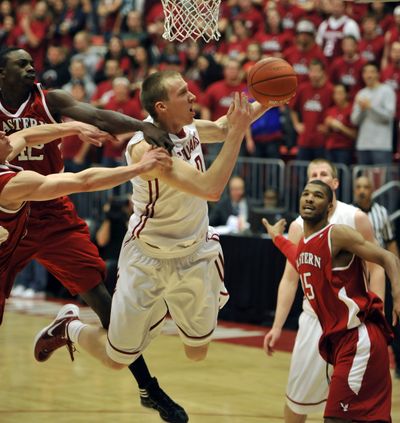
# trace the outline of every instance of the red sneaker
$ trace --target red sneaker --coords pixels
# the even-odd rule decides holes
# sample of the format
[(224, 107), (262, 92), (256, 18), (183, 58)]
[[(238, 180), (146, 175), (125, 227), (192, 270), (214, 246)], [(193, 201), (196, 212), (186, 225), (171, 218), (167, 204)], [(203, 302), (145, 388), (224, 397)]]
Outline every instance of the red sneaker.
[(57, 315), (55, 320), (49, 325), (40, 331), (37, 335), (34, 342), (34, 354), (36, 361), (43, 362), (49, 359), (53, 352), (59, 348), (67, 346), (72, 362), (74, 358), (73, 354), (75, 350), (74, 343), (68, 338), (67, 328), (69, 323), (74, 320), (79, 320), (79, 309), (76, 305), (68, 304), (61, 308)]

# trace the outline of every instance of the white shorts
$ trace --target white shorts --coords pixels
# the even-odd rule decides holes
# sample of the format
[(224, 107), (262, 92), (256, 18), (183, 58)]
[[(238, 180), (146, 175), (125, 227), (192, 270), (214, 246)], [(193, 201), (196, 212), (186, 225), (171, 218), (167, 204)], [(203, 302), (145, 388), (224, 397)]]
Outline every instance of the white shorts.
[(178, 327), (180, 336), (187, 346), (200, 346), (209, 343), (217, 323), (220, 292), (226, 300), (227, 294), (223, 281), (223, 258), (221, 246), (216, 238), (205, 240), (198, 250), (189, 256), (173, 259), (159, 259), (144, 255), (136, 239), (125, 243), (129, 238), (129, 233), (124, 240), (119, 261), (119, 276), (112, 302), (111, 317), (106, 347), (107, 353), (112, 360), (124, 364), (130, 364), (140, 355), (154, 337), (160, 333), (168, 311)]
[(303, 311), (300, 316), (299, 321), (299, 326), (292, 355), (286, 396), (287, 398), (287, 404), (292, 411), (298, 414), (306, 414), (323, 411), (325, 407), (328, 394), (328, 378), (332, 372), (332, 365), (327, 370), (327, 362), (320, 356), (318, 346), (319, 340), (322, 334), (322, 329), (317, 316)]

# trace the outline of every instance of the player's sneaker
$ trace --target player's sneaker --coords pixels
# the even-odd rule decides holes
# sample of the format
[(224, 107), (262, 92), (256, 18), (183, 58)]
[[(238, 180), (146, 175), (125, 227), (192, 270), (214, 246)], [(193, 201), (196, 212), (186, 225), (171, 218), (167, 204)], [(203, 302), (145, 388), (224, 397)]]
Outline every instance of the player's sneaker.
[(34, 354), (36, 361), (43, 362), (49, 359), (53, 352), (59, 348), (67, 346), (72, 362), (74, 359), (73, 353), (75, 350), (74, 345), (68, 336), (67, 331), (68, 324), (72, 321), (79, 319), (79, 309), (76, 305), (68, 304), (61, 308), (53, 322), (38, 333), (34, 342)]
[(160, 387), (156, 378), (152, 378), (152, 379), (145, 389), (140, 389), (140, 398), (142, 406), (155, 409), (159, 412), (160, 416), (164, 421), (172, 423), (185, 423), (189, 421), (188, 415), (183, 408), (172, 400)]

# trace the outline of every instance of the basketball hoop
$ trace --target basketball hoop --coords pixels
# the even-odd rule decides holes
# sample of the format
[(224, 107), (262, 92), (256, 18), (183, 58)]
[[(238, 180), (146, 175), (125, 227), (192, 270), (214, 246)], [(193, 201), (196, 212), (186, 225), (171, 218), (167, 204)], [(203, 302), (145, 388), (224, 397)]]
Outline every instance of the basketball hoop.
[(165, 18), (163, 38), (169, 41), (176, 41), (181, 42), (189, 38), (196, 41), (201, 37), (207, 43), (213, 40), (217, 40), (221, 37), (218, 29), (219, 7), (222, 0), (162, 0)]

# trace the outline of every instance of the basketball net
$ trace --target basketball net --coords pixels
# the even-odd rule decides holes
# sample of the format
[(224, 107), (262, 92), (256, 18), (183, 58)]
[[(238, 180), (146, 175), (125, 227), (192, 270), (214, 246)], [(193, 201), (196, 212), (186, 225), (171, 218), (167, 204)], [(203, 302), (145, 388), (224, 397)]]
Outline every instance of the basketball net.
[(207, 43), (213, 40), (217, 40), (221, 37), (218, 28), (219, 9), (221, 0), (162, 0), (165, 18), (163, 38), (169, 41), (176, 41), (181, 42), (189, 38), (195, 41), (201, 38)]

